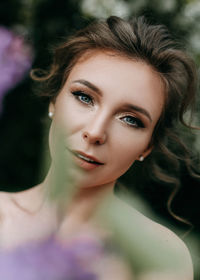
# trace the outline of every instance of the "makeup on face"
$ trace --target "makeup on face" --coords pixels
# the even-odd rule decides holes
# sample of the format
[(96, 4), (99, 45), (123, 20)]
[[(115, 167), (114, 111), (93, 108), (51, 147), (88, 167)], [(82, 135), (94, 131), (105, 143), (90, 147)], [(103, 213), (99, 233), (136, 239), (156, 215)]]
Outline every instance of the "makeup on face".
[[(107, 183), (117, 179), (128, 170), (135, 160), (138, 160), (141, 155), (145, 158), (150, 153), (152, 148), (150, 145), (153, 131), (162, 111), (164, 100), (164, 93), (163, 84), (158, 74), (153, 71), (150, 66), (140, 61), (134, 61), (127, 58), (99, 51), (94, 53), (74, 66), (63, 88), (57, 97), (55, 104), (50, 105), (54, 112), (54, 127), (62, 127), (64, 142), (68, 144), (68, 148), (73, 156), (74, 163), (82, 170), (80, 177), (80, 181), (88, 186), (99, 185)], [(56, 136), (56, 130), (52, 130), (50, 137), (52, 158), (56, 155), (54, 144)]]

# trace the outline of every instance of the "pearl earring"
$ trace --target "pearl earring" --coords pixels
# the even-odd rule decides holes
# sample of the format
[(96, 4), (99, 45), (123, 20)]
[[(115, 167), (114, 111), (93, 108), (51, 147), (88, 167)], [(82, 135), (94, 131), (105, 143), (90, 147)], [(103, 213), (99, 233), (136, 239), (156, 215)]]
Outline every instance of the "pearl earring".
[(53, 116), (53, 112), (50, 111), (48, 114), (49, 118), (52, 118)]
[(140, 162), (144, 161), (144, 157), (142, 155), (139, 157), (139, 161), (142, 161)]

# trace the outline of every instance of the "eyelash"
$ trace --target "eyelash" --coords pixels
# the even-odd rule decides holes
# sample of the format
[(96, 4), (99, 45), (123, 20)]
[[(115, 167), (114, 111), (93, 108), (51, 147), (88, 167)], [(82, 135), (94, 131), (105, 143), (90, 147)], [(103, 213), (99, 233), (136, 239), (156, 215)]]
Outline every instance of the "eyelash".
[[(77, 91), (73, 91), (71, 92), (75, 97), (77, 100), (86, 105), (93, 105), (94, 103), (93, 98), (89, 95), (82, 91), (78, 90)], [(88, 102), (85, 100), (81, 99), (81, 97), (83, 97), (88, 98)]]
[[(77, 91), (71, 91), (72, 95), (74, 95), (76, 99), (84, 105), (94, 105), (94, 101), (92, 97), (84, 92), (80, 90), (75, 90)], [(131, 118), (134, 123), (135, 124), (125, 121), (124, 122), (130, 127), (135, 128), (140, 129), (138, 128), (143, 128), (145, 127), (142, 121), (139, 119), (135, 117), (128, 115), (127, 116), (121, 117), (120, 120), (122, 120), (126, 118)], [(84, 101), (86, 100), (81, 99), (81, 97), (88, 98), (88, 102)]]
[(142, 121), (139, 119), (135, 117), (131, 116), (123, 116), (125, 117), (121, 117), (120, 120), (122, 120), (126, 118), (131, 118), (132, 121), (134, 121), (134, 123), (131, 123), (126, 121), (125, 123), (129, 126), (135, 128), (139, 128), (137, 129), (141, 128), (145, 128), (145, 127)]

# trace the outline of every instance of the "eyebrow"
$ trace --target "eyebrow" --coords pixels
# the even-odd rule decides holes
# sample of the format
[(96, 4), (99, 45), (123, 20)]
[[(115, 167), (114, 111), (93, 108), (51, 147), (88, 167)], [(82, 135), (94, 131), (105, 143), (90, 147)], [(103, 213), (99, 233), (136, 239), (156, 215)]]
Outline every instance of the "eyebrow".
[(146, 116), (150, 121), (151, 123), (152, 121), (152, 120), (151, 116), (149, 112), (143, 108), (136, 105), (129, 104), (125, 104), (123, 107), (129, 110), (138, 112)]
[(73, 81), (73, 83), (79, 83), (84, 85), (92, 90), (96, 92), (101, 96), (102, 96), (102, 93), (100, 89), (93, 84), (88, 81), (83, 79), (81, 79)]
[[(138, 112), (146, 116), (150, 121), (151, 123), (152, 121), (152, 120), (151, 116), (149, 112), (143, 108), (136, 105), (130, 104), (124, 104), (124, 106), (123, 107), (129, 110)], [(102, 93), (100, 89), (93, 84), (88, 81), (83, 79), (78, 79), (80, 80), (76, 80), (71, 83), (77, 83), (82, 84), (94, 91), (98, 93), (101, 97), (102, 95)]]

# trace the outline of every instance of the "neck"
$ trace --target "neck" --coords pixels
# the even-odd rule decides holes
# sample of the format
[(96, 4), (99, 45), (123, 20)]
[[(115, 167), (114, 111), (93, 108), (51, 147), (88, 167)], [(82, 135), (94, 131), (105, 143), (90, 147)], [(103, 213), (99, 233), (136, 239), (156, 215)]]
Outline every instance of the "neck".
[(113, 196), (113, 189), (115, 182), (112, 182), (104, 185), (91, 187), (75, 187), (72, 181), (66, 178), (56, 175), (55, 170), (52, 165), (44, 181), (40, 186), (43, 195), (48, 198), (49, 203), (53, 206), (57, 206), (55, 208), (57, 212), (58, 222), (63, 228), (67, 227), (68, 229), (70, 223), (83, 224), (88, 222), (94, 218), (96, 212), (104, 199)]

